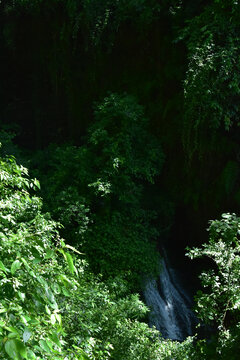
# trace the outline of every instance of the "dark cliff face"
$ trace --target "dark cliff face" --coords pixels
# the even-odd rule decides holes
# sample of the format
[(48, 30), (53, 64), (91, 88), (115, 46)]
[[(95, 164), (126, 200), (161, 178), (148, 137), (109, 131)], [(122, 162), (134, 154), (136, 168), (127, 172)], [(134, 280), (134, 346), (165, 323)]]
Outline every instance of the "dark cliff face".
[(78, 32), (74, 34), (74, 28), (65, 8), (57, 5), (52, 10), (42, 9), (34, 13), (16, 12), (7, 13), (3, 16), (1, 45), (3, 50), (1, 59), (2, 83), (1, 113), (4, 122), (17, 122), (22, 129), (20, 140), (31, 148), (40, 148), (53, 141), (72, 140), (78, 144), (92, 120), (92, 110), (93, 102), (101, 99), (109, 92), (127, 92), (137, 95), (142, 103), (146, 105), (152, 120), (154, 131), (160, 128), (160, 123), (164, 117), (165, 122), (171, 111), (171, 104), (169, 104), (179, 91), (179, 82), (184, 74), (181, 74), (183, 56), (180, 47), (172, 44), (173, 37), (172, 20), (166, 13), (159, 14), (148, 24), (143, 23), (137, 24), (134, 18), (123, 21), (117, 28), (108, 29), (102, 34), (97, 44), (93, 43), (94, 29), (88, 28), (84, 21), (80, 22)]

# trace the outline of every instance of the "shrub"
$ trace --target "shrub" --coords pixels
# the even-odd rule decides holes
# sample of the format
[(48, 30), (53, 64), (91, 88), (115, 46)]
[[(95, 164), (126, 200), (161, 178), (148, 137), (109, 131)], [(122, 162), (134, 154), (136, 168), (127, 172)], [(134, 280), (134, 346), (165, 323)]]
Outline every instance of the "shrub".
[(76, 246), (81, 246), (95, 272), (99, 272), (107, 276), (112, 276), (122, 272), (126, 274), (131, 272), (132, 277), (140, 276), (144, 273), (156, 272), (158, 258), (154, 241), (157, 237), (158, 232), (154, 224), (157, 213), (146, 206), (147, 190), (149, 186), (160, 172), (164, 159), (161, 147), (158, 141), (148, 130), (148, 124), (143, 114), (143, 109), (132, 96), (112, 94), (96, 107), (95, 120), (89, 130), (85, 145), (78, 147), (74, 146), (50, 147), (46, 153), (46, 167), (39, 172), (45, 172), (42, 182), (44, 190), (44, 196), (51, 212), (62, 222), (65, 228), (64, 235)]
[(240, 227), (240, 219), (234, 214), (222, 214), (222, 220), (215, 220), (210, 222), (209, 232), (210, 238), (208, 244), (203, 244), (202, 248), (194, 248), (188, 251), (187, 255), (191, 258), (198, 258), (206, 256), (212, 260), (212, 269), (202, 272), (200, 277), (204, 291), (199, 291), (196, 296), (197, 304), (196, 310), (199, 318), (205, 323), (214, 326), (216, 330), (213, 343), (206, 347), (206, 351), (214, 347), (215, 354), (211, 356), (217, 359), (238, 359), (237, 352), (239, 348), (240, 328), (240, 293), (239, 288), (240, 266), (240, 245), (239, 241)]
[(68, 359), (83, 359), (85, 355), (80, 348), (68, 350), (64, 339), (65, 335), (62, 320), (62, 312), (61, 301), (79, 286), (76, 277), (78, 270), (74, 267), (72, 258), (64, 242), (60, 239), (57, 229), (58, 225), (47, 216), (41, 213), (42, 201), (37, 197), (32, 195), (32, 190), (39, 187), (39, 183), (36, 179), (30, 180), (27, 176), (27, 169), (17, 164), (13, 156), (0, 160), (0, 176), (1, 180), (0, 189), (1, 196), (0, 207), (1, 222), (0, 227), (1, 236), (0, 245), (0, 283), (1, 287), (0, 300), (0, 353), (4, 358), (19, 359), (59, 359), (64, 356)]
[(79, 251), (68, 245), (60, 238), (58, 231), (60, 225), (51, 219), (49, 214), (42, 213), (42, 201), (32, 193), (41, 186), (36, 179), (29, 179), (27, 169), (17, 163), (13, 157), (0, 158), (0, 192), (1, 196), (0, 207), (0, 283), (1, 287), (0, 298), (0, 358), (17, 360), (29, 359), (100, 360), (133, 360), (137, 359), (146, 360), (168, 359), (178, 346), (160, 340), (159, 333), (138, 320), (145, 317), (148, 310), (136, 294), (129, 294), (129, 284), (120, 276), (109, 279), (105, 284), (88, 271), (88, 266)]

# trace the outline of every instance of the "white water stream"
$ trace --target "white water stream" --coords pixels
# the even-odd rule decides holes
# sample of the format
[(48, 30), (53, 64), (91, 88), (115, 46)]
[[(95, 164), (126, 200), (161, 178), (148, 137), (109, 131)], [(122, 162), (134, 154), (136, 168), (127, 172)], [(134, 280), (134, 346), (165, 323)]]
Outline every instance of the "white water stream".
[(161, 259), (161, 271), (158, 279), (149, 279), (146, 283), (144, 291), (145, 302), (151, 310), (149, 318), (149, 326), (155, 326), (160, 331), (163, 337), (175, 340), (184, 340), (187, 336), (192, 334), (192, 329), (196, 321), (195, 317), (191, 309), (191, 302), (189, 298), (185, 293), (180, 283), (177, 279), (175, 272), (170, 266), (166, 258), (167, 257)]

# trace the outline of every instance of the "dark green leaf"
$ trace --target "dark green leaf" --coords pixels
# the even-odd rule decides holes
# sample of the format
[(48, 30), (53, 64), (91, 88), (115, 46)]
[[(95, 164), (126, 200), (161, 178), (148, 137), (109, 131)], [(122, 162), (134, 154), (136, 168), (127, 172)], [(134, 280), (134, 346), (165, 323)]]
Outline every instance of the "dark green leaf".
[(4, 271), (5, 273), (9, 272), (9, 269), (6, 268), (2, 262), (1, 260), (0, 263), (0, 270)]
[(61, 347), (61, 345), (60, 341), (56, 332), (53, 332), (51, 336), (50, 335), (50, 339), (58, 346)]

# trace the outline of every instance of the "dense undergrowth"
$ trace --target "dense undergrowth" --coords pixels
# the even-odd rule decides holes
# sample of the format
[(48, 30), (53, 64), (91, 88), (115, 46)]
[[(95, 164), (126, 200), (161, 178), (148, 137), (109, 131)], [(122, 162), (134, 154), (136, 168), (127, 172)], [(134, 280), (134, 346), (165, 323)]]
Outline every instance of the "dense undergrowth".
[(0, 247), (1, 251), (0, 262), (1, 303), (0, 308), (0, 358), (9, 359), (118, 359), (140, 360), (159, 359), (170, 359), (173, 355), (182, 360), (182, 349), (186, 349), (186, 360), (191, 350), (191, 342), (180, 344), (161, 339), (159, 333), (138, 320), (146, 315), (148, 309), (139, 299), (138, 295), (130, 293), (128, 284), (119, 276), (103, 281), (90, 273), (84, 255), (60, 238), (58, 230), (60, 225), (51, 219), (50, 215), (42, 213), (42, 201), (34, 193), (40, 182), (28, 178), (27, 169), (17, 164), (13, 157), (1, 158), (1, 189), (1, 238)]
[(209, 256), (215, 263), (214, 270), (202, 273), (201, 278), (203, 285), (207, 292), (199, 292), (197, 296), (197, 311), (199, 318), (207, 324), (211, 324), (217, 328), (210, 342), (191, 338), (181, 343), (162, 339), (160, 333), (139, 320), (146, 318), (148, 310), (138, 296), (130, 291), (131, 287), (121, 274), (102, 279), (100, 275), (96, 276), (91, 273), (84, 254), (67, 243), (59, 235), (60, 224), (52, 220), (49, 213), (43, 213), (41, 199), (35, 195), (35, 190), (40, 187), (39, 181), (29, 179), (27, 169), (17, 164), (14, 157), (2, 157), (0, 163), (1, 189), (0, 214), (1, 218), (0, 267), (1, 298), (0, 313), (0, 356), (5, 359), (91, 359), (138, 360), (171, 359), (236, 359), (239, 346), (239, 291), (238, 287), (239, 271), (239, 245), (240, 219), (234, 215), (224, 214), (222, 220), (210, 222), (210, 242), (201, 249), (194, 248), (188, 252), (190, 257)]
[[(108, 276), (113, 276), (123, 272), (132, 282), (136, 282), (145, 275), (157, 273), (158, 263), (157, 241), (160, 232), (169, 227), (172, 211), (171, 204), (158, 194), (158, 200), (151, 203), (148, 198), (154, 188), (154, 181), (161, 171), (165, 159), (159, 141), (148, 131), (148, 122), (144, 116), (142, 107), (138, 105), (134, 96), (112, 94), (96, 107), (94, 124), (90, 128), (84, 144), (79, 147), (69, 145), (61, 146), (52, 146), (33, 157), (32, 166), (36, 168), (35, 176), (40, 177), (43, 189), (42, 195), (46, 201), (47, 208), (64, 226), (63, 233), (73, 245), (81, 248), (86, 255), (91, 267), (95, 272)], [(157, 224), (156, 219), (160, 214), (162, 221)]]

